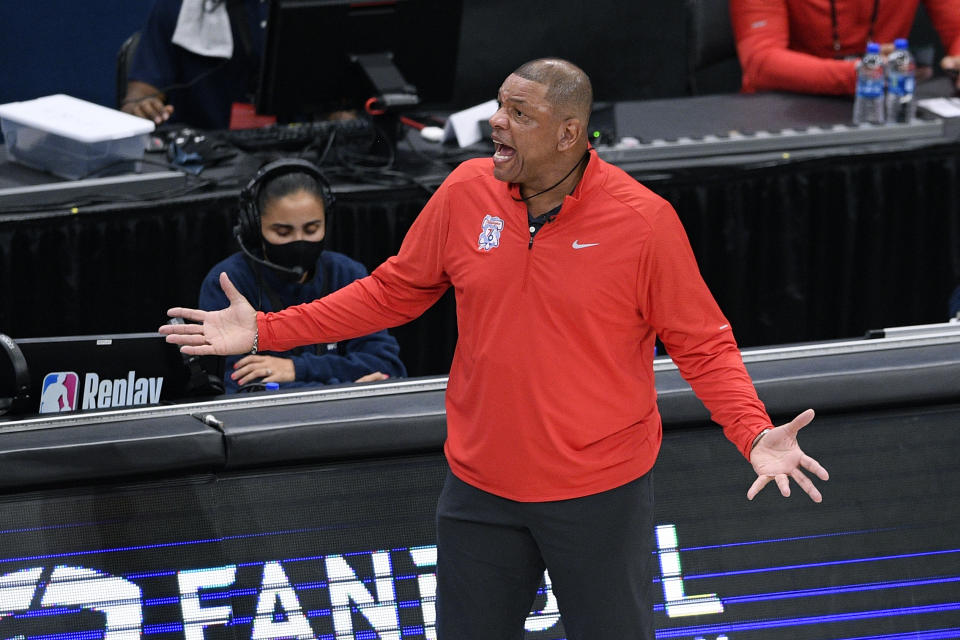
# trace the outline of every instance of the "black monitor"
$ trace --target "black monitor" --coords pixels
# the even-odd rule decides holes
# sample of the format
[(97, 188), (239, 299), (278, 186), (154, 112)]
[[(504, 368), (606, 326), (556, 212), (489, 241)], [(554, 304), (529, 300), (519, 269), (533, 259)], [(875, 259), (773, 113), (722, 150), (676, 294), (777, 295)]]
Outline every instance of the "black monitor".
[(313, 119), (321, 114), (344, 109), (362, 109), (371, 98), (375, 99), (374, 109), (403, 110), (420, 103), (433, 105), (448, 103), (452, 96), (463, 0), (270, 0), (264, 52), (256, 104), (258, 113), (275, 115), (281, 123)]
[(223, 359), (218, 357), (185, 357), (175, 345), (169, 344), (159, 333), (135, 333), (129, 334), (27, 338), (14, 340), (1, 336), (5, 343), (0, 351), (0, 394), (7, 417), (28, 414), (60, 413), (66, 411), (99, 410), (182, 401), (200, 396), (212, 396), (223, 392)]

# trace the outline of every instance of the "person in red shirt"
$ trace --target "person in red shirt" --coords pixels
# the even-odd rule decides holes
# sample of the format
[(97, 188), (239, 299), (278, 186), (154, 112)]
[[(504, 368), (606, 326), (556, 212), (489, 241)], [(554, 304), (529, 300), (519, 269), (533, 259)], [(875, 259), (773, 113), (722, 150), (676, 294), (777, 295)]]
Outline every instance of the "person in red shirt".
[(448, 476), (437, 507), (437, 637), (443, 640), (483, 640), (520, 637), (545, 569), (549, 572), (567, 635), (572, 640), (653, 640), (653, 502), (651, 473), (662, 437), (653, 373), (654, 341), (659, 336), (683, 375), (758, 475), (746, 494), (751, 499), (772, 480), (787, 497), (791, 478), (817, 503), (823, 498), (804, 470), (826, 481), (827, 471), (798, 447), (797, 432), (814, 418), (811, 409), (784, 425), (774, 428), (751, 382), (728, 324), (701, 278), (690, 245), (673, 207), (620, 169), (601, 160), (587, 142), (587, 128), (593, 93), (586, 73), (568, 61), (542, 58), (522, 65), (499, 87), (497, 112), (490, 118), (494, 156), (465, 161), (444, 180), (409, 230), (398, 253), (369, 275), (319, 300), (271, 314), (256, 313), (224, 274), (219, 280), (231, 306), (217, 313), (174, 307), (168, 314), (202, 323), (164, 326), (159, 330), (189, 354), (235, 354), (320, 341), (335, 341), (408, 322), (424, 311), (452, 286), (456, 293), (459, 337), (446, 391)]
[[(891, 51), (894, 39), (908, 37), (920, 0), (729, 0), (731, 21), (742, 71), (742, 91), (747, 92), (778, 90), (818, 94), (852, 95), (855, 89), (857, 59), (863, 55), (868, 41), (882, 43), (884, 53)], [(954, 72), (960, 70), (960, 0), (923, 0), (928, 12), (946, 48), (947, 55), (940, 61), (941, 69)]]

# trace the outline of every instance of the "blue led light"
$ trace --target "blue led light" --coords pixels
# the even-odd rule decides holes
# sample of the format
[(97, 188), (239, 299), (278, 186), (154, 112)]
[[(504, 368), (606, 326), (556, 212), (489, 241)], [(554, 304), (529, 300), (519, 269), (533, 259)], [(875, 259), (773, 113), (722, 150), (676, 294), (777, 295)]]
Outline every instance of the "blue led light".
[(659, 630), (655, 633), (657, 638), (676, 638), (694, 635), (728, 634), (732, 633), (782, 627), (814, 625), (869, 619), (915, 615), (952, 611), (960, 611), (960, 602), (890, 609), (884, 609), (815, 616), (791, 618), (778, 618), (767, 620), (748, 621), (739, 623), (727, 623), (673, 628)]
[(960, 549), (940, 550), (859, 558), (799, 564), (755, 568), (721, 572), (684, 575), (685, 580), (721, 577), (793, 570), (845, 565), (892, 560), (907, 559), (947, 555), (960, 553)]

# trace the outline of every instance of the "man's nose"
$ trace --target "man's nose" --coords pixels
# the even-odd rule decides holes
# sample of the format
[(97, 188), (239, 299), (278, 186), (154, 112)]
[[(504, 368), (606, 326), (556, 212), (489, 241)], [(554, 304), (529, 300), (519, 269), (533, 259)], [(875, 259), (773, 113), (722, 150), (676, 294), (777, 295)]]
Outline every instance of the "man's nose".
[(490, 117), (488, 121), (491, 127), (495, 129), (503, 129), (506, 125), (505, 120), (506, 120), (503, 108), (501, 107)]

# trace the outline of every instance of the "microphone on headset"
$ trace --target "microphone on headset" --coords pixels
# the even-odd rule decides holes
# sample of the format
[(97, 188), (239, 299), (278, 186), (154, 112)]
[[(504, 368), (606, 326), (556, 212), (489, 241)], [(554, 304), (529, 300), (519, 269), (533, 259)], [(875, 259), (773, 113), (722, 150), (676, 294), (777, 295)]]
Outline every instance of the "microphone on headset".
[(260, 258), (251, 252), (245, 245), (243, 241), (240, 225), (237, 225), (234, 229), (235, 237), (239, 245), (242, 252), (251, 260), (261, 265), (279, 272), (297, 280), (303, 277), (305, 271), (301, 266), (286, 267)]

